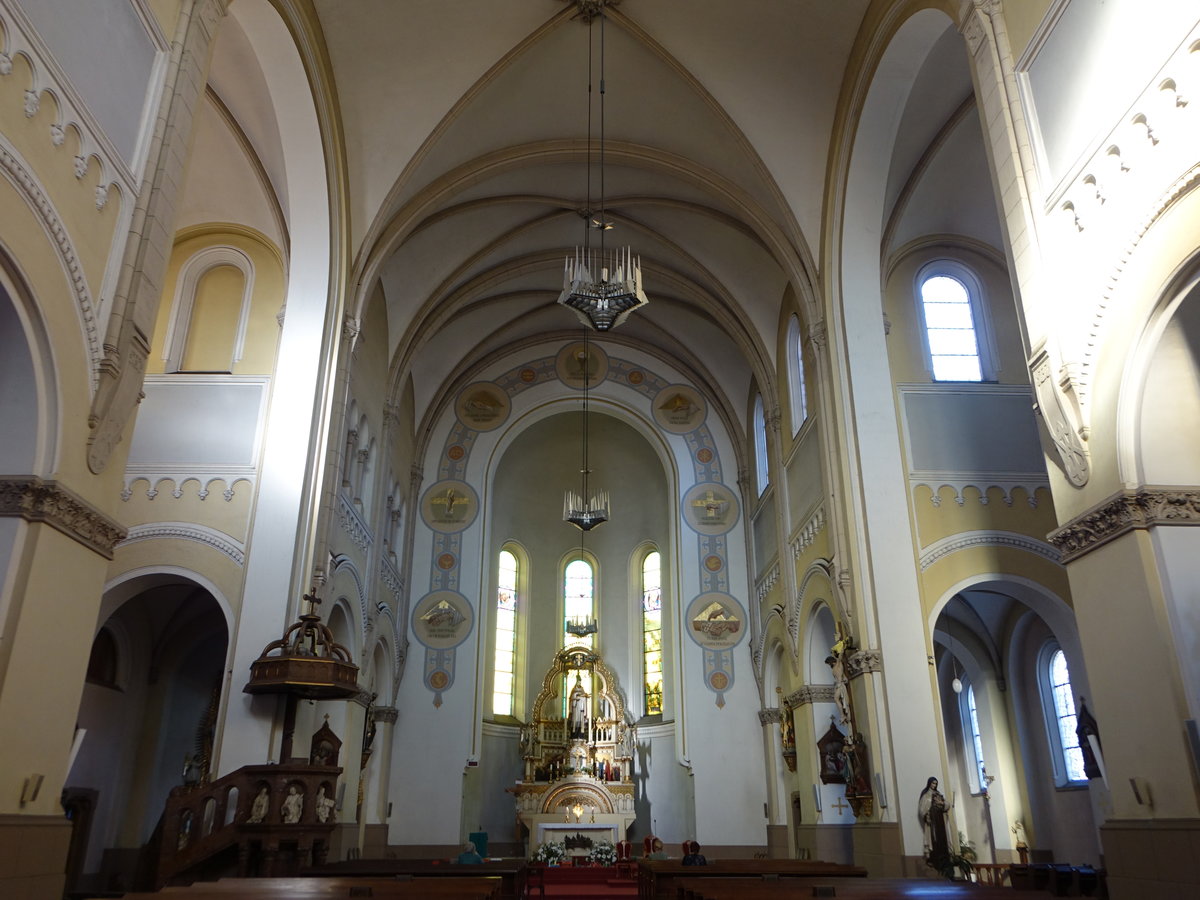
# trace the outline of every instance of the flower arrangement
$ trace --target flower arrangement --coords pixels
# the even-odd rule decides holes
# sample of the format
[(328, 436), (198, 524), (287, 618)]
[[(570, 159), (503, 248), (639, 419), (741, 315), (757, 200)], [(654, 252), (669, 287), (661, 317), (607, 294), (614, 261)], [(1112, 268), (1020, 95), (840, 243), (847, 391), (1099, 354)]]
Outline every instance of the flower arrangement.
[(566, 851), (564, 843), (560, 842), (546, 842), (539, 845), (536, 850), (533, 858), (537, 862), (549, 865), (560, 865), (566, 857)]
[(613, 843), (606, 840), (602, 840), (594, 845), (588, 855), (588, 861), (594, 865), (609, 867), (615, 865), (617, 855), (615, 847)]

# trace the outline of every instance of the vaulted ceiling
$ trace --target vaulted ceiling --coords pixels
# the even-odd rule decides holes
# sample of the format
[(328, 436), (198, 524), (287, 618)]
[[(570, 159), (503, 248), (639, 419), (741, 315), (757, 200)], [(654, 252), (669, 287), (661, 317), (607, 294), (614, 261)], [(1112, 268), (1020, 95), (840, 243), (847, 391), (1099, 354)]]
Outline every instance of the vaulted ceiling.
[[(602, 37), (605, 70), (605, 187), (609, 245), (629, 246), (641, 260), (649, 305), (610, 336), (680, 362), (735, 418), (743, 418), (752, 382), (773, 373), (782, 304), (789, 295), (802, 301), (817, 294), (827, 172), (837, 110), (870, 0), (783, 2), (776, 0), (624, 0), (608, 7), (605, 25), (581, 17), (576, 0), (354, 0), (313, 0), (332, 71), (345, 145), (352, 262), (350, 308), (362, 316), (371, 302), (384, 302), (394, 383), (411, 378), (419, 419), (465, 368), (536, 336), (577, 334), (577, 320), (554, 302), (562, 286), (563, 260), (584, 238), (591, 158), (591, 206), (598, 206), (599, 70)], [(910, 182), (915, 173), (931, 172), (930, 144), (951, 148), (958, 185), (983, 163), (976, 118), (962, 112), (972, 90), (959, 35), (947, 18), (947, 32), (921, 76), (923, 100), (903, 111), (888, 204), (937, 209), (936, 199)], [(211, 84), (249, 136), (272, 183), (280, 190), (279, 153), (256, 89), (253, 59), (235, 34), (219, 41)], [(595, 68), (589, 155), (589, 45)]]

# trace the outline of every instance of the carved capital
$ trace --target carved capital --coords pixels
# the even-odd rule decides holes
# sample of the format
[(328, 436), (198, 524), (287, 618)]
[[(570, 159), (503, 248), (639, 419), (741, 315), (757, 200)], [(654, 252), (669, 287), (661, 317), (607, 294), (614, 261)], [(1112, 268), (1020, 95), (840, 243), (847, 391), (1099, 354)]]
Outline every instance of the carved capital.
[(784, 701), (788, 707), (795, 709), (801, 706), (821, 702), (835, 703), (834, 685), (804, 685), (794, 692), (785, 697)]
[(398, 720), (398, 709), (394, 707), (386, 707), (378, 706), (374, 708), (372, 716), (373, 720), (378, 723), (393, 724)]
[(1069, 562), (1130, 531), (1168, 525), (1200, 525), (1200, 490), (1192, 487), (1144, 486), (1135, 490), (1122, 491), (1077, 517), (1048, 536), (1048, 541), (1062, 553), (1063, 563)]
[(882, 671), (882, 659), (880, 650), (856, 650), (848, 657), (846, 667), (848, 677), (852, 679), (867, 673), (878, 672)]
[(352, 344), (360, 334), (361, 328), (360, 321), (349, 314), (346, 314), (343, 321), (342, 333), (342, 337)]
[(46, 524), (108, 559), (112, 560), (114, 546), (126, 537), (126, 530), (117, 522), (98, 510), (85, 500), (53, 481), (29, 476), (0, 480), (0, 517), (18, 517), (30, 523)]
[(348, 698), (354, 703), (366, 709), (370, 709), (373, 702), (377, 694), (368, 690), (360, 690), (353, 696)]
[(757, 714), (761, 725), (776, 724), (782, 722), (783, 714), (782, 710), (778, 707), (760, 709)]

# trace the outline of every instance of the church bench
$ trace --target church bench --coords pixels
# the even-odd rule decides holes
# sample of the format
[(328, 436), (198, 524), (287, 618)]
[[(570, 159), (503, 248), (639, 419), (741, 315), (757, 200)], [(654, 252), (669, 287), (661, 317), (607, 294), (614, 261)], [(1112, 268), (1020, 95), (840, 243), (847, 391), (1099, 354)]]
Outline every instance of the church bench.
[(318, 878), (298, 877), (276, 878), (223, 879), (216, 882), (200, 882), (187, 886), (171, 886), (154, 893), (127, 893), (124, 900), (169, 900), (173, 897), (183, 900), (230, 900), (234, 898), (250, 898), (254, 900), (293, 900), (360, 897), (393, 898), (400, 900), (419, 900), (423, 898), (437, 898), (441, 900), (498, 900), (502, 895), (502, 884), (499, 878), (486, 876), (476, 877), (465, 876), (440, 879), (357, 877), (351, 876)]
[(709, 862), (705, 867), (684, 866), (681, 860), (643, 860), (639, 862), (639, 900), (654, 900), (658, 897), (676, 897), (674, 883), (680, 878), (773, 877), (781, 879), (799, 877), (861, 878), (866, 876), (867, 870), (863, 867), (810, 860), (772, 859), (727, 859)]
[(939, 900), (1004, 900), (1011, 897), (1012, 890), (936, 879), (796, 877), (773, 879), (736, 877), (711, 879), (700, 877), (679, 879), (672, 900), (801, 900), (824, 896), (862, 900), (901, 900), (906, 897)]

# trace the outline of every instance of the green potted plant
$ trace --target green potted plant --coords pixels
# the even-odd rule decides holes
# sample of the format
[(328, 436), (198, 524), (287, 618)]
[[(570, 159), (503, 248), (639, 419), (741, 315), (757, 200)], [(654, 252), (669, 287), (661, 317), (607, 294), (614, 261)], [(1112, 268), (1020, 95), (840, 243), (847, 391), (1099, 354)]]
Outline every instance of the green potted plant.
[(970, 880), (971, 873), (977, 860), (977, 854), (974, 843), (968, 840), (965, 834), (960, 831), (958, 837), (958, 843), (957, 848), (952, 849), (947, 858), (945, 865), (938, 872), (950, 880)]

